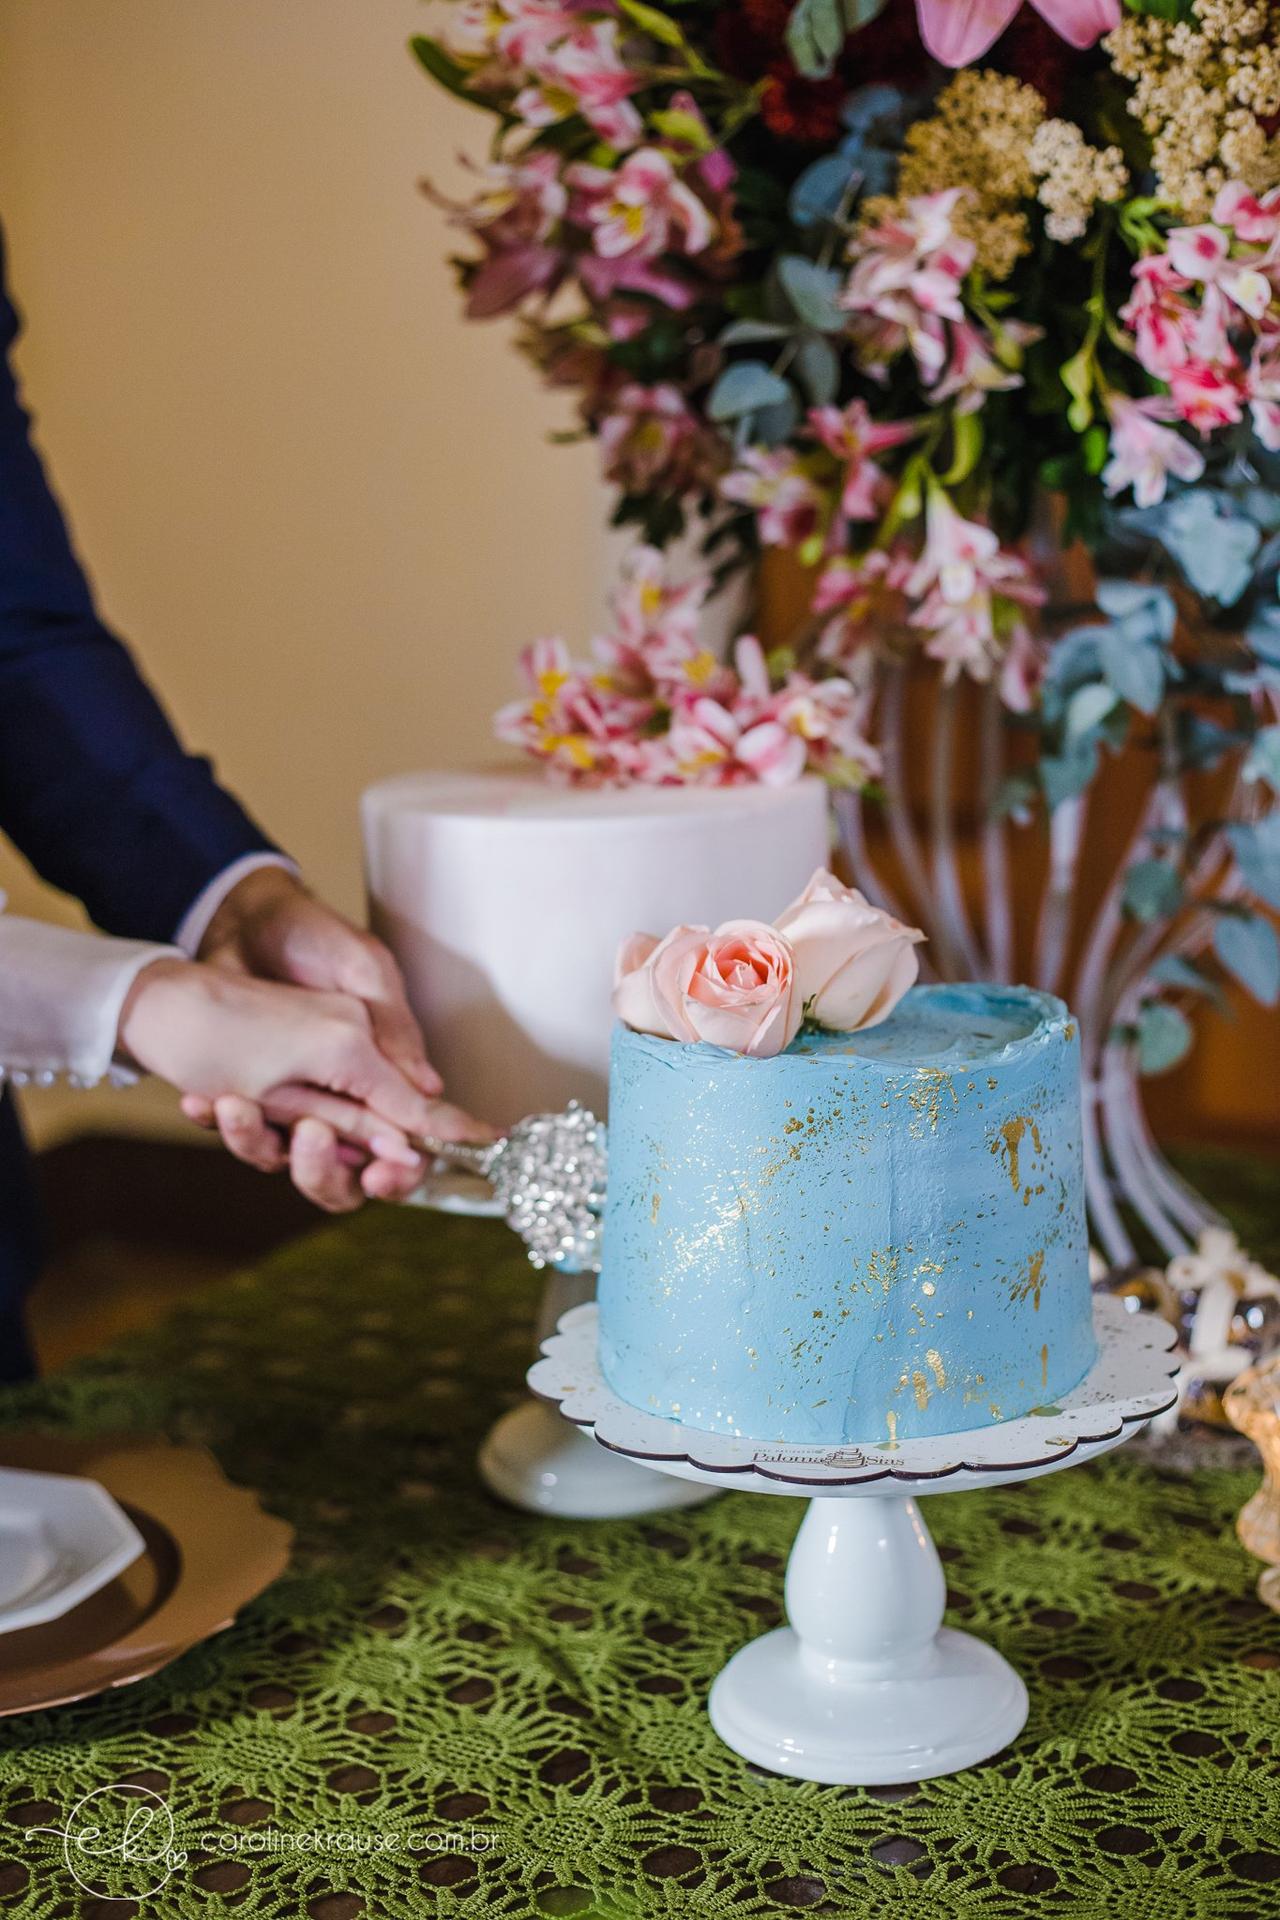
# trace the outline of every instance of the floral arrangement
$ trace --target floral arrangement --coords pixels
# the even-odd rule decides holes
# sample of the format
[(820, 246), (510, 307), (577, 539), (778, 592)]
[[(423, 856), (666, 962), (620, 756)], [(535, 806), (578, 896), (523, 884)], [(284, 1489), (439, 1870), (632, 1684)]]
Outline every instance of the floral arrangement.
[(683, 1043), (701, 1042), (760, 1058), (773, 1057), (789, 1045), (805, 1022), (847, 1033), (885, 1020), (917, 977), (920, 931), (905, 926), (821, 869), (773, 925), (755, 920), (728, 921), (717, 928), (679, 926), (663, 938), (637, 933), (622, 944), (617, 963), (613, 1010), (632, 1029)]
[[(456, 266), (470, 316), (514, 315), (520, 344), (548, 382), (570, 393), (639, 546), (623, 578), (610, 631), (580, 661), (558, 640), (536, 642), (523, 659), (528, 693), (499, 716), (499, 731), (574, 781), (791, 781), (808, 767), (853, 790), (877, 780), (877, 667), (923, 653), (943, 677), (988, 683), (1029, 748), (997, 803), (1017, 819), (1052, 813), (1087, 789), (1106, 751), (1148, 740), (1166, 781), (1242, 766), (1251, 817), (1214, 822), (1227, 866), (1214, 865), (1193, 828), (1166, 817), (1129, 872), (1123, 908), (1139, 923), (1170, 915), (1195, 887), (1217, 915), (1217, 956), (1265, 1000), (1280, 996), (1280, 940), (1250, 898), (1280, 906), (1280, 725), (1280, 0), (904, 0), (436, 0), (440, 30), (413, 47), (437, 82), (493, 116), (493, 144), (467, 200), (441, 200), (466, 241)], [(810, 618), (788, 648), (769, 652), (749, 633), (720, 661), (698, 639), (703, 600), (769, 548), (787, 551), (809, 579)], [(1094, 560), (1097, 605), (1065, 625), (1047, 605), (1062, 544), (1080, 541)], [(677, 583), (661, 556), (688, 529), (701, 541), (704, 573)], [(1154, 1011), (1147, 1058), (1166, 1065), (1186, 1040), (1170, 1008)], [(1163, 989), (1207, 990), (1197, 967), (1175, 954)]]

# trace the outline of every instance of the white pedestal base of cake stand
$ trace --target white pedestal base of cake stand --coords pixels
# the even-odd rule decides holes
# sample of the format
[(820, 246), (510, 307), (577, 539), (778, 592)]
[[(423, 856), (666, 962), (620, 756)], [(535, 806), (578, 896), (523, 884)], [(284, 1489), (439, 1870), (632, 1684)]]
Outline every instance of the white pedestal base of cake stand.
[[(646, 1467), (604, 1451), (540, 1399), (527, 1397), (497, 1420), (484, 1437), (476, 1459), (481, 1480), (499, 1499), (524, 1511), (569, 1519), (627, 1518), (703, 1504), (715, 1496), (717, 1488), (658, 1477)], [(410, 1205), (470, 1217), (503, 1217), (488, 1183), (471, 1174), (452, 1169), (430, 1174), (410, 1198)], [(594, 1276), (550, 1273), (544, 1283), (535, 1339), (540, 1343), (569, 1309), (594, 1293)]]
[(530, 1372), (530, 1386), (610, 1453), (695, 1484), (810, 1498), (784, 1582), (788, 1625), (749, 1643), (730, 1660), (710, 1689), (709, 1715), (719, 1738), (748, 1760), (779, 1773), (824, 1783), (882, 1785), (941, 1776), (988, 1758), (1014, 1739), (1028, 1715), (1026, 1687), (999, 1653), (968, 1634), (942, 1627), (946, 1581), (917, 1500), (921, 1492), (972, 1490), (1033, 1478), (1092, 1458), (1123, 1442), (1174, 1401), (1173, 1328), (1156, 1316), (1128, 1314), (1122, 1302), (1106, 1296), (1094, 1304), (1100, 1357), (1084, 1380), (1053, 1409), (979, 1430), (881, 1447), (806, 1448), (701, 1432), (632, 1408), (609, 1390), (599, 1370), (595, 1303), (572, 1308)]

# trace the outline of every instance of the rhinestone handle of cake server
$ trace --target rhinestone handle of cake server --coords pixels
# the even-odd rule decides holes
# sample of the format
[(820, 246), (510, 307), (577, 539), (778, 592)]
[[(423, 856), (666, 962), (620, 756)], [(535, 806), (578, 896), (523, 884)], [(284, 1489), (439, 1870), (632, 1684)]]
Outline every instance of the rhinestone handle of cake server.
[(519, 1121), (501, 1139), (484, 1145), (424, 1138), (419, 1143), (424, 1151), (488, 1181), (508, 1226), (524, 1241), (532, 1265), (574, 1272), (596, 1271), (599, 1266), (599, 1222), (604, 1200), (607, 1158), (604, 1127), (595, 1115), (576, 1101), (560, 1113), (531, 1115)]

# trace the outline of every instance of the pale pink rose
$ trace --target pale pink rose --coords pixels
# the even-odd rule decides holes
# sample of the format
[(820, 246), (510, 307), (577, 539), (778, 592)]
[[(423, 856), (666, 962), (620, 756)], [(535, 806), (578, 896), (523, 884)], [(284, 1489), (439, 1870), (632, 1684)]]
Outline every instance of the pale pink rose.
[(850, 1032), (885, 1020), (918, 976), (918, 961), (914, 947), (926, 937), (920, 930), (907, 927), (867, 901), (858, 890), (847, 888), (830, 872), (818, 870), (801, 896), (778, 917), (777, 926), (791, 944), (795, 961), (795, 995), (805, 1016), (823, 1027)]
[(730, 921), (715, 929), (679, 927), (660, 942), (647, 935), (633, 935), (620, 949), (613, 1005), (620, 1019), (637, 1030), (684, 1042), (698, 1041), (754, 1057), (771, 1057), (784, 1050), (801, 1027), (802, 1006), (794, 990), (794, 964), (790, 943), (775, 928), (756, 920)]

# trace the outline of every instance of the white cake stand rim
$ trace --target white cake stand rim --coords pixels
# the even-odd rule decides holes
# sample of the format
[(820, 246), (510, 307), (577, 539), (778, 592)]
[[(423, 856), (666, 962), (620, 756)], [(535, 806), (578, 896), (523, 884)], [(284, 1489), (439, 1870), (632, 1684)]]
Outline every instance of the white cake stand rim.
[[(791, 1489), (814, 1496), (885, 1482), (917, 1487), (965, 1476), (1015, 1479), (1040, 1474), (1083, 1454), (1087, 1457), (1110, 1448), (1177, 1403), (1176, 1329), (1151, 1312), (1132, 1313), (1115, 1297), (1098, 1295), (1093, 1306), (1100, 1353), (1093, 1367), (1063, 1400), (1061, 1425), (1071, 1424), (1077, 1429), (1057, 1443), (1048, 1441), (1028, 1458), (966, 1457), (970, 1450), (982, 1455), (999, 1438), (1015, 1440), (1019, 1429), (1044, 1428), (1045, 1415), (1027, 1415), (995, 1425), (896, 1444), (897, 1460), (885, 1462), (886, 1447), (796, 1445), (696, 1429), (671, 1418), (632, 1407), (609, 1389), (598, 1363), (598, 1304), (590, 1301), (567, 1311), (527, 1375), (530, 1388), (608, 1451), (667, 1470), (733, 1483), (761, 1482), (760, 1491)], [(1147, 1377), (1094, 1402), (1090, 1399), (1117, 1360), (1148, 1361)], [(599, 1430), (611, 1414), (670, 1438), (671, 1448), (610, 1437)], [(866, 1456), (868, 1464), (836, 1472), (830, 1456), (844, 1454)], [(772, 1450), (799, 1457), (788, 1463), (761, 1463), (759, 1456)], [(943, 1445), (960, 1456), (932, 1464)], [(699, 1458), (698, 1442), (721, 1455), (719, 1459)], [(589, 1404), (579, 1411), (571, 1403), (580, 1396)], [(1157, 1365), (1163, 1380), (1155, 1382), (1152, 1363)]]

